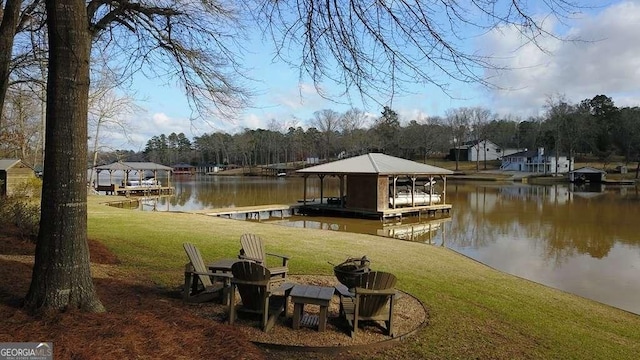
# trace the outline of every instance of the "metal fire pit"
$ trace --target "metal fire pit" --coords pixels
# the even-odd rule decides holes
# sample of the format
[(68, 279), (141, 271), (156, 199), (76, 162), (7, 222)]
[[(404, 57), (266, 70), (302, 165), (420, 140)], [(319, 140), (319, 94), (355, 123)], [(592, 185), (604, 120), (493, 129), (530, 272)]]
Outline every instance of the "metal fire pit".
[(365, 256), (358, 258), (349, 258), (342, 263), (334, 266), (334, 273), (337, 278), (339, 282), (346, 286), (350, 289), (356, 287), (359, 276), (366, 273), (370, 272), (370, 262)]

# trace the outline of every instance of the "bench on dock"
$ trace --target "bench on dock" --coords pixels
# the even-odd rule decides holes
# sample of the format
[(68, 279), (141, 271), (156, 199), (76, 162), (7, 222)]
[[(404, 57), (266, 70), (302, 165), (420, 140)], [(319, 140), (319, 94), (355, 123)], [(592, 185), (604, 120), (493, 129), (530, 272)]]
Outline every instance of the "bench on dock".
[(97, 185), (95, 189), (96, 191), (101, 192), (101, 191), (106, 193), (108, 195), (115, 195), (117, 192), (119, 188), (119, 186), (115, 184), (111, 184), (109, 185)]

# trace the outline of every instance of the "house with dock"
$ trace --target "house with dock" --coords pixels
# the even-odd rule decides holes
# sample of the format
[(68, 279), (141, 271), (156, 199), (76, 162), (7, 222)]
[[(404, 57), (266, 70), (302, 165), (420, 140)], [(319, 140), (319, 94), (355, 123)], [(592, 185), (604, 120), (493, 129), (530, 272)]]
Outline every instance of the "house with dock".
[[(438, 211), (449, 212), (451, 205), (446, 203), (446, 176), (454, 173), (449, 170), (380, 153), (367, 154), (301, 169), (296, 172), (304, 177), (304, 191), (302, 204), (299, 208), (300, 213), (319, 213), (346, 216), (370, 217), (383, 219), (408, 215), (433, 214)], [(324, 178), (332, 176), (340, 179), (340, 193), (338, 197), (324, 197)], [(320, 180), (320, 199), (309, 200), (307, 192), (307, 179), (316, 175)]]

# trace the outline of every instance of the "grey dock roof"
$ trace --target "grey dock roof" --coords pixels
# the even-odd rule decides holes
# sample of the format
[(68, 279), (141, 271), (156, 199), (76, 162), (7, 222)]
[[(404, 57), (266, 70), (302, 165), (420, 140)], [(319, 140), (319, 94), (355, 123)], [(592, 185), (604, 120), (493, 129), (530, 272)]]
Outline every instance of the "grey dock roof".
[(571, 173), (602, 173), (606, 174), (606, 171), (600, 169), (592, 168), (594, 167), (585, 166), (571, 171)]
[(118, 171), (116, 170), (125, 171), (133, 171), (140, 170), (138, 171), (149, 170), (165, 170), (170, 171), (174, 168), (151, 162), (113, 162), (115, 163), (104, 165), (96, 166), (95, 169), (100, 170), (105, 170)]
[(454, 173), (450, 170), (379, 153), (371, 153), (350, 158), (336, 161), (303, 169), (297, 171), (297, 173), (306, 174), (369, 174), (392, 175), (449, 175)]

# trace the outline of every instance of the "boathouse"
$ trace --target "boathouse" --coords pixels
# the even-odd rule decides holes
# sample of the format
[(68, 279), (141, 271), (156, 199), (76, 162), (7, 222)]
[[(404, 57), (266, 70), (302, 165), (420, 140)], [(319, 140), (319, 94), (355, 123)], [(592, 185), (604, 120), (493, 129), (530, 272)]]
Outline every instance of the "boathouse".
[(192, 165), (185, 163), (180, 163), (172, 166), (174, 175), (194, 175), (196, 172), (196, 167)]
[(572, 182), (579, 183), (583, 182), (600, 183), (604, 181), (606, 177), (606, 171), (586, 166), (588, 167), (582, 167), (573, 171), (569, 172), (569, 181)]
[[(115, 162), (111, 164), (101, 165), (94, 168), (98, 176), (95, 185), (95, 190), (97, 191), (115, 195), (146, 195), (151, 194), (156, 195), (173, 193), (173, 188), (171, 185), (171, 175), (173, 168), (151, 162)], [(99, 180), (99, 174), (103, 171), (108, 171), (109, 175), (109, 185), (101, 184)], [(114, 179), (114, 174), (118, 172), (123, 172), (124, 178), (120, 183), (116, 183)], [(166, 175), (166, 184), (162, 184), (158, 178), (159, 173)], [(145, 173), (152, 173), (152, 176), (146, 176)]]
[[(386, 218), (421, 213), (434, 213), (438, 210), (449, 212), (451, 205), (446, 203), (446, 176), (454, 173), (449, 170), (379, 153), (367, 154), (302, 169), (296, 172), (304, 177), (304, 191), (301, 212), (311, 212), (332, 213), (338, 215)], [(336, 197), (324, 197), (324, 179), (328, 176), (338, 177), (340, 182), (340, 196)], [(307, 181), (310, 176), (317, 176), (320, 180), (320, 201), (308, 201), (307, 192)]]

